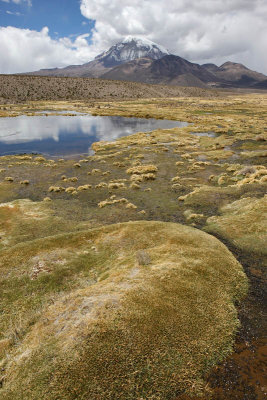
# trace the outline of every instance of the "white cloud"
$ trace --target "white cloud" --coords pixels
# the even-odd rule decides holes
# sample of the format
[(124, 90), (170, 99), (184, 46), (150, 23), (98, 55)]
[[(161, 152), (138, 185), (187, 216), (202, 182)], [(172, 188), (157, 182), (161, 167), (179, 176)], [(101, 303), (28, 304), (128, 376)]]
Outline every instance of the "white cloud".
[[(80, 0), (81, 14), (88, 19), (95, 20), (95, 26), (92, 37), (92, 44), (88, 45), (88, 35), (83, 35), (70, 39), (72, 36), (55, 40), (51, 38), (47, 28), (43, 28), (40, 32), (27, 29), (20, 29), (13, 27), (0, 27), (0, 54), (5, 54), (5, 57), (0, 57), (0, 73), (25, 72), (43, 68), (60, 67), (72, 64), (80, 64), (90, 61), (98, 54), (126, 36), (131, 35), (144, 37), (163, 45), (173, 53), (192, 61), (201, 63), (214, 62), (219, 65), (228, 60), (242, 63), (251, 68), (267, 74), (267, 52), (265, 51), (267, 40), (266, 22), (267, 18), (267, 0), (167, 0), (111, 0)], [(31, 0), (0, 0), (10, 3), (31, 3)]]
[(19, 12), (12, 12), (7, 10), (6, 13), (10, 15), (20, 16), (24, 15)]
[(193, 61), (202, 63), (207, 62), (215, 62), (220, 64), (228, 60), (242, 62), (250, 67), (267, 73), (267, 54), (264, 50), (267, 40), (266, 22), (267, 18), (267, 4), (265, 0), (171, 0), (167, 2), (163, 0), (116, 0), (81, 0), (81, 11), (84, 17), (95, 20), (95, 30), (93, 36), (94, 44), (100, 49), (104, 49), (127, 35), (140, 35), (159, 43), (165, 46), (172, 52)]
[(9, 3), (13, 3), (18, 4), (27, 3), (29, 7), (30, 6), (32, 5), (32, 0), (1, 0), (2, 2)]
[(0, 73), (6, 73), (27, 72), (44, 68), (60, 67), (72, 64), (84, 63), (93, 58), (97, 54), (92, 51), (93, 49), (88, 45), (87, 38), (90, 34), (79, 35), (73, 42), (68, 38), (61, 38), (57, 40), (53, 40), (49, 35), (48, 27), (44, 27), (40, 32), (27, 29), (20, 29), (9, 26), (7, 27), (0, 27), (0, 54), (5, 54), (5, 57), (0, 57)]

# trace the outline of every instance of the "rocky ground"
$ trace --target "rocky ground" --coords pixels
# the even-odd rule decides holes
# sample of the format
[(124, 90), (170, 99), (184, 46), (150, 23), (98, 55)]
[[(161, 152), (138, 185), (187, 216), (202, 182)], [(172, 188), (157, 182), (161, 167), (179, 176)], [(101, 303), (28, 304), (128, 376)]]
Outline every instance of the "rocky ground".
[(197, 398), (262, 400), (266, 395), (263, 367), (266, 353), (264, 307), (266, 300), (264, 285), (266, 262), (265, 230), (267, 170), (266, 165), (266, 120), (267, 98), (264, 94), (221, 97), (186, 97), (89, 103), (85, 101), (67, 102), (37, 102), (1, 106), (1, 116), (32, 115), (38, 111), (52, 110), (56, 113), (62, 110), (90, 112), (97, 115), (116, 115), (173, 119), (190, 122), (188, 127), (135, 134), (112, 142), (99, 142), (92, 145), (96, 155), (80, 159), (50, 159), (34, 155), (0, 157), (1, 322), (0, 351), (2, 373), (0, 393), (4, 399), (132, 399), (176, 399)]

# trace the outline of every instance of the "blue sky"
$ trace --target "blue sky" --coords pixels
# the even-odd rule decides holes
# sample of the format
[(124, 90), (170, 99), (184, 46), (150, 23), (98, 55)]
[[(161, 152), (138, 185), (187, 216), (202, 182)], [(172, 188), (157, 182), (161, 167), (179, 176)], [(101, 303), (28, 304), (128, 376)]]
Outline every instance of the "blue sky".
[(222, 64), (227, 61), (239, 62), (254, 70), (267, 74), (267, 54), (266, 50), (267, 36), (266, 22), (267, 18), (267, 0), (261, 0), (68, 0), (0, 0), (0, 73), (27, 72), (45, 68), (63, 67), (72, 64), (82, 64), (92, 60), (100, 53), (129, 35), (149, 39), (167, 48), (171, 53), (201, 64), (208, 63)]
[(4, 27), (9, 26), (40, 31), (46, 25), (49, 29), (50, 35), (52, 38), (65, 37), (73, 37), (87, 33), (90, 33), (92, 28), (94, 25), (94, 21), (86, 18), (80, 12), (80, 0), (34, 0), (28, 4), (27, 0), (17, 4), (11, 0), (8, 2), (0, 0), (0, 26)]

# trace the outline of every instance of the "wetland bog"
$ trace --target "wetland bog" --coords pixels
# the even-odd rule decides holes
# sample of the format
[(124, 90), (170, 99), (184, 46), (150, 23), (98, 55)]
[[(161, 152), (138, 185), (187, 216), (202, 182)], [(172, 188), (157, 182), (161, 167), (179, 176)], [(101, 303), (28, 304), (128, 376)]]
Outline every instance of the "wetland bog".
[(0, 352), (2, 373), (0, 393), (3, 399), (82, 399), (90, 396), (95, 399), (181, 399), (189, 398), (250, 400), (263, 399), (266, 395), (263, 372), (266, 327), (265, 323), (266, 225), (266, 206), (267, 168), (266, 125), (267, 95), (247, 94), (212, 98), (186, 97), (86, 103), (82, 101), (57, 102), (47, 101), (0, 106), (1, 116), (15, 119), (21, 115), (35, 116), (48, 111), (57, 115), (63, 112), (132, 118), (151, 118), (186, 122), (188, 126), (142, 132), (92, 144), (94, 155), (51, 159), (42, 155), (7, 155), (0, 157), (0, 209), (1, 321)]

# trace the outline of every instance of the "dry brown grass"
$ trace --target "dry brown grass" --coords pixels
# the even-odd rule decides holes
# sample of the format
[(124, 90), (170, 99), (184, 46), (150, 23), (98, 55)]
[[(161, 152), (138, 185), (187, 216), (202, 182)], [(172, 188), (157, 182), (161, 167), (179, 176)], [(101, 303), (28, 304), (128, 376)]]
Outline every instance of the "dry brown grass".
[(158, 168), (154, 165), (139, 165), (132, 167), (126, 170), (127, 174), (149, 174), (154, 173), (158, 171)]

